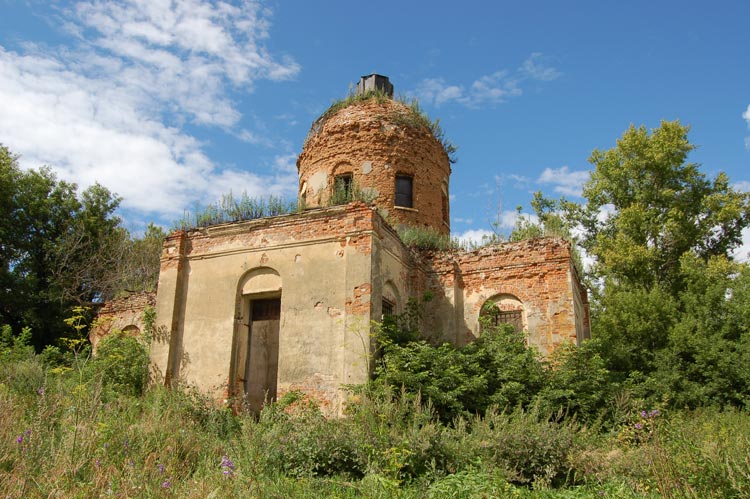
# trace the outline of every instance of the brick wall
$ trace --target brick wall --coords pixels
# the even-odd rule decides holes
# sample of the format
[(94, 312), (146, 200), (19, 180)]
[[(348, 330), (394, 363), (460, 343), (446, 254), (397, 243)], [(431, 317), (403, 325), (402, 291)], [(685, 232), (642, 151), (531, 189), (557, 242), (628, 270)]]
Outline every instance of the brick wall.
[[(408, 116), (412, 111), (402, 103), (388, 99), (380, 103), (370, 100), (350, 105), (325, 120), (316, 133), (311, 133), (297, 162), (300, 178), (301, 197), (308, 206), (326, 206), (337, 175), (351, 173), (356, 185), (375, 196), (374, 204), (384, 212), (393, 223), (432, 228), (444, 234), (450, 233), (449, 218), (444, 221), (443, 208), (443, 194), (447, 194), (449, 178), (451, 171), (448, 157), (442, 146), (427, 129), (408, 126), (393, 116)], [(413, 208), (395, 207), (395, 177), (400, 174), (413, 177)]]
[(107, 302), (98, 310), (97, 317), (90, 330), (89, 337), (94, 351), (103, 337), (116, 330), (134, 331), (133, 327), (137, 328), (138, 332), (143, 332), (143, 313), (146, 307), (155, 307), (156, 297), (156, 292), (141, 292)]

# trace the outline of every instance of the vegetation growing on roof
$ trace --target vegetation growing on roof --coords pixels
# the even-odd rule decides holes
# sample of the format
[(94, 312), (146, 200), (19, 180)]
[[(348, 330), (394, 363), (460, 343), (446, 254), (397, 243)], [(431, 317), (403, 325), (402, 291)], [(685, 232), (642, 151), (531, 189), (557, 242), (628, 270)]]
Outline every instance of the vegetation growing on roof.
[[(458, 147), (445, 137), (445, 133), (440, 124), (439, 119), (431, 120), (427, 114), (421, 108), (417, 100), (401, 96), (394, 99), (407, 107), (393, 111), (386, 117), (397, 124), (416, 129), (427, 129), (442, 146), (452, 164), (457, 162), (456, 154)], [(373, 100), (381, 104), (392, 98), (388, 94), (380, 90), (376, 89), (359, 94), (352, 92), (346, 97), (334, 102), (313, 124), (305, 140), (305, 145), (313, 137), (318, 134), (327, 120), (341, 110), (353, 105)]]
[(231, 192), (222, 196), (221, 200), (203, 207), (197, 204), (192, 211), (186, 211), (181, 219), (173, 223), (173, 230), (189, 230), (219, 224), (253, 220), (261, 218), (282, 215), (297, 212), (300, 208), (297, 200), (289, 200), (279, 196), (257, 197), (249, 197), (246, 191), (236, 199)]

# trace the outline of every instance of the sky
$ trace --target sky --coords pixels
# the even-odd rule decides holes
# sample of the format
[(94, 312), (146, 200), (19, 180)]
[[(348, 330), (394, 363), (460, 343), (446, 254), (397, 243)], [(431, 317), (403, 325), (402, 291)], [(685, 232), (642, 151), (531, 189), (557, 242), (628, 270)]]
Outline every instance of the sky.
[[(238, 1), (163, 0), (69, 1), (0, 0), (0, 142), (19, 155), (22, 168), (51, 167), (60, 178), (85, 187), (97, 182), (123, 197), (119, 214), (136, 234), (152, 221), (169, 228), (187, 210), (216, 201), (227, 192), (294, 197), (297, 189), (296, 160), (311, 124), (333, 101), (345, 97), (363, 74), (387, 74), (399, 95), (415, 98), (432, 118), (439, 118), (448, 139), (459, 147), (451, 179), (451, 226), (454, 235), (473, 239), (488, 233), (496, 221), (503, 233), (513, 228), (518, 205), (527, 213), (533, 191), (577, 201), (592, 166), (587, 161), (594, 149), (609, 149), (631, 124), (655, 129), (662, 120), (677, 120), (691, 126), (690, 141), (698, 146), (690, 157), (709, 178), (724, 170), (736, 189), (750, 192), (750, 4), (747, 0), (575, 1), (400, 1), (358, 2), (334, 0)], [(750, 231), (746, 231), (740, 258), (750, 252)]]

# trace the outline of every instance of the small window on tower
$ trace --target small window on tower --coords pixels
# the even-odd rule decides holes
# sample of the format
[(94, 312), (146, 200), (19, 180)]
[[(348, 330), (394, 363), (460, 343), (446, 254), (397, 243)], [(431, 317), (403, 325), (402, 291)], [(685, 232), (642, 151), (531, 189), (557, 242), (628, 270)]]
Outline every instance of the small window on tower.
[(348, 174), (337, 175), (334, 180), (334, 191), (332, 195), (332, 204), (343, 204), (352, 201), (353, 182), (352, 173), (346, 173)]
[(442, 195), (442, 217), (443, 221), (447, 224), (449, 224), (449, 208), (448, 197), (444, 192)]
[(412, 194), (413, 190), (413, 179), (411, 176), (401, 175), (397, 175), (395, 185), (395, 206), (413, 208), (413, 198)]

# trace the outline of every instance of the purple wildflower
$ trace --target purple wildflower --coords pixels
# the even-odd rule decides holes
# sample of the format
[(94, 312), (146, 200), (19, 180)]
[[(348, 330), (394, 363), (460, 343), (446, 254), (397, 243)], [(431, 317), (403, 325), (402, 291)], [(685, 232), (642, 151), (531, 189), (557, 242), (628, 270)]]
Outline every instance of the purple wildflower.
[(32, 434), (32, 430), (30, 429), (26, 429), (24, 433), (26, 436), (30, 436)]
[(231, 459), (225, 454), (222, 458), (220, 467), (221, 465), (223, 475), (227, 478), (233, 476), (233, 472), (235, 468), (235, 466)]
[(23, 435), (19, 435), (16, 439), (16, 443), (19, 444), (21, 444), (23, 441), (24, 440)]
[(634, 425), (635, 429), (639, 430), (643, 428), (643, 425), (641, 423), (637, 423)]
[(159, 473), (164, 473), (165, 465), (160, 463), (157, 466)]
[(95, 465), (96, 467), (100, 467), (101, 466), (101, 462), (100, 459), (97, 458), (95, 461)]
[(44, 395), (45, 390), (43, 386), (41, 387), (39, 387), (37, 391), (37, 394), (40, 396)]
[(648, 414), (646, 414), (648, 413), (644, 410), (640, 412), (640, 416), (643, 418), (646, 418)]
[(169, 478), (167, 478), (161, 485), (162, 488), (170, 488), (171, 486), (171, 479)]
[(655, 410), (650, 411), (648, 415), (651, 418), (653, 418), (659, 415), (660, 413), (658, 409), (653, 409)]

